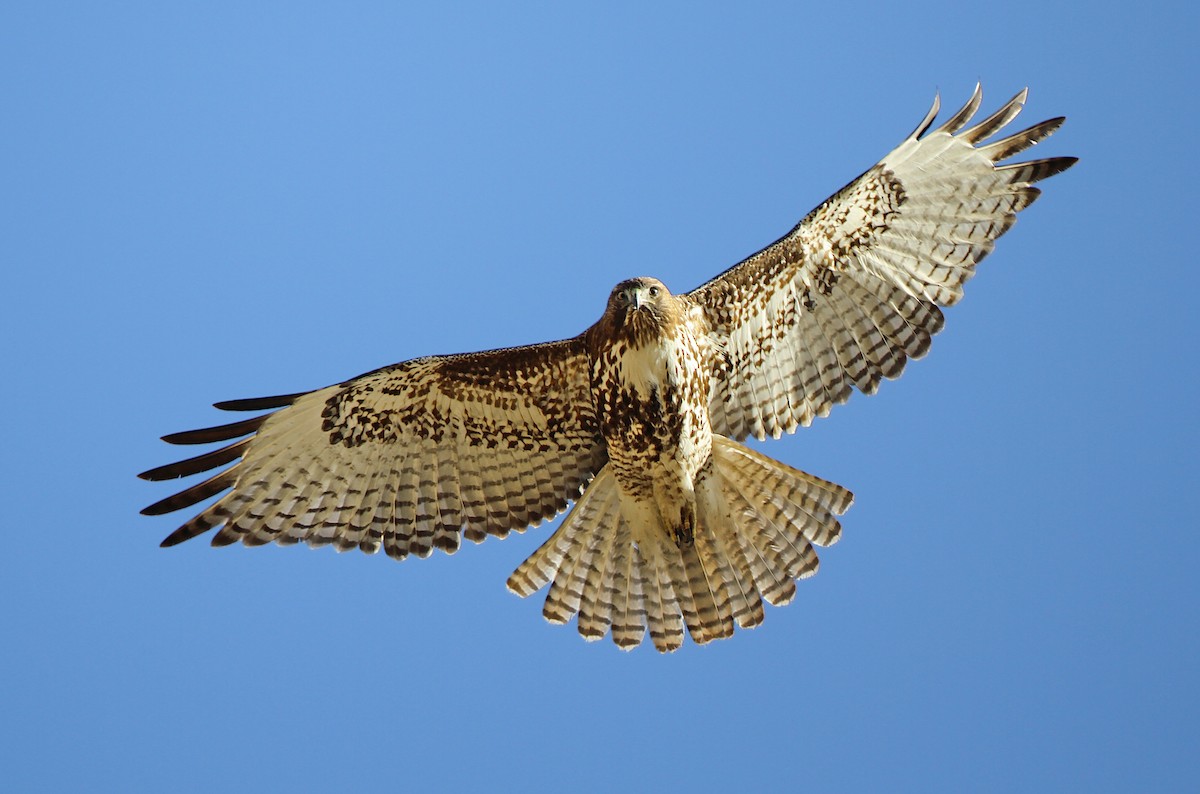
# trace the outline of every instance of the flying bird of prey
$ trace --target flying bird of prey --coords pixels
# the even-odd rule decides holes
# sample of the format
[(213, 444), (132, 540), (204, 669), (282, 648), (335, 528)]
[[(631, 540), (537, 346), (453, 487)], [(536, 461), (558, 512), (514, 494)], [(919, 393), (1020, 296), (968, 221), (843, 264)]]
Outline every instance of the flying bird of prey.
[(216, 404), (225, 411), (273, 411), (221, 426), (164, 436), (169, 444), (233, 443), (139, 475), (147, 480), (167, 480), (234, 465), (142, 511), (157, 516), (225, 494), (162, 541), (168, 547), (214, 529), (213, 545), (307, 544), (385, 553), (396, 559), (458, 549), (463, 536), (474, 542), (536, 525), (575, 504), (560, 526), (508, 579), (508, 588), (525, 597), (549, 585), (543, 615), (556, 624), (577, 617), (578, 631), (588, 640), (610, 635), (621, 649), (637, 646), (647, 631), (660, 652), (680, 648), (685, 630), (700, 645), (762, 622), (765, 602), (778, 606), (793, 600), (797, 580), (818, 571), (814, 547), (835, 543), (852, 495), (847, 489), (775, 461), (738, 442), (795, 431), (849, 398), (855, 388), (868, 395), (926, 351), (944, 321), (940, 307), (957, 303), (975, 266), (1041, 192), (1033, 184), (1069, 168), (1077, 159), (1061, 157), (1001, 164), (1056, 131), (1063, 117), (985, 143), (1017, 116), (1027, 98), (1024, 90), (992, 115), (968, 127), (982, 100), (978, 86), (966, 105), (934, 131), (938, 100), (914, 132), (884, 159), (815, 209), (785, 236), (689, 293), (674, 294), (659, 280), (640, 276), (615, 285), (599, 320), (576, 338), (522, 347), (411, 359), (317, 391)]

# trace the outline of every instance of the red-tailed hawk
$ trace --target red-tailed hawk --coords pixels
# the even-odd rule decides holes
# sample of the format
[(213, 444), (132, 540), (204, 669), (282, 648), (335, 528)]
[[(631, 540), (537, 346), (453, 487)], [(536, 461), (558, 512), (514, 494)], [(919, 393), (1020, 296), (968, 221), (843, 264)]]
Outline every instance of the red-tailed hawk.
[(656, 648), (668, 652), (682, 645), (684, 627), (700, 645), (763, 621), (763, 601), (784, 605), (795, 596), (795, 580), (817, 572), (816, 546), (835, 543), (852, 496), (848, 490), (768, 458), (737, 442), (793, 431), (848, 399), (854, 387), (869, 395), (927, 350), (944, 317), (938, 307), (956, 303), (974, 267), (1040, 192), (1033, 184), (1075, 164), (1070, 156), (999, 165), (1054, 132), (1064, 120), (1057, 117), (987, 144), (1024, 106), (1025, 90), (987, 118), (967, 128), (981, 101), (979, 88), (963, 108), (931, 133), (937, 101), (913, 134), (875, 166), (823, 203), (781, 239), (691, 292), (675, 296), (656, 278), (635, 278), (616, 285), (598, 322), (576, 338), (524, 347), (410, 360), (313, 392), (216, 404), (231, 411), (274, 410), (240, 422), (165, 436), (170, 444), (232, 443), (209, 453), (144, 472), (147, 480), (167, 480), (234, 465), (142, 511), (152, 516), (182, 509), (226, 493), (162, 541), (168, 547), (217, 528), (212, 545), (294, 543), (386, 553), (396, 559), (458, 549), (463, 535), (475, 542), (535, 525), (576, 503), (558, 529), (509, 577), (508, 588), (525, 597), (549, 584), (544, 615), (561, 624), (577, 614), (579, 633), (591, 640), (610, 633), (622, 649), (639, 645), (647, 629)]

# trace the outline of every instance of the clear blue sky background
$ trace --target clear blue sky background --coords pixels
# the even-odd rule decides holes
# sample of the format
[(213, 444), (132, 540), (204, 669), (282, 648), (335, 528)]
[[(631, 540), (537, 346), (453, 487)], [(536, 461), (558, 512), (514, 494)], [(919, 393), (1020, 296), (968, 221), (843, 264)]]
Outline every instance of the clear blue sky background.
[[(1196, 781), (1198, 690), (1195, 149), (1196, 12), (1186, 5), (1145, 3), (1119, 15), (1064, 3), (762, 4), (441, 4), (424, 11), (397, 4), (6, 2), (0, 10), (0, 228), (4, 543), (0, 565), (0, 776), (12, 790), (559, 789), (1181, 790)], [(778, 236), (814, 205), (888, 152), (921, 118), (937, 88), (955, 108), (983, 81), (986, 111), (1029, 84), (1028, 123), (1065, 113), (1068, 125), (1035, 153), (1080, 155), (986, 261), (927, 358), (869, 399), (859, 396), (814, 427), (765, 446), (770, 454), (856, 491), (844, 538), (788, 609), (770, 609), (763, 628), (668, 657), (587, 644), (504, 590), (503, 581), (547, 530), (408, 563), (328, 551), (156, 546), (176, 522), (136, 515), (170, 490), (133, 476), (176, 455), (157, 436), (225, 420), (209, 402), (318, 387), (400, 359), (572, 336), (594, 321), (615, 281), (645, 273), (687, 290)]]

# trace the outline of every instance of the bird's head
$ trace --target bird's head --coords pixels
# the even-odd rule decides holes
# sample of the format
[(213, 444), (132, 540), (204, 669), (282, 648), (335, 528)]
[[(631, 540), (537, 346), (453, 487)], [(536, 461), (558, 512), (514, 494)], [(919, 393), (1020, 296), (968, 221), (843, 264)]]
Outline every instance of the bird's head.
[(639, 277), (626, 280), (616, 285), (610, 294), (607, 310), (615, 314), (622, 315), (628, 312), (665, 313), (673, 296), (662, 282), (652, 277)]
[(615, 328), (622, 328), (637, 337), (660, 334), (668, 324), (675, 319), (679, 311), (678, 300), (660, 280), (650, 277), (638, 277), (618, 283), (611, 292), (604, 316)]

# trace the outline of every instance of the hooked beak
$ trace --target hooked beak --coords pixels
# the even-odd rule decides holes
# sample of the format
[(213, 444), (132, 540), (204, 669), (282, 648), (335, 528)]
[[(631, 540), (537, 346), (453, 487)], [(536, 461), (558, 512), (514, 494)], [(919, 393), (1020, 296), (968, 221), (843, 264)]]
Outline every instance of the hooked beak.
[(645, 303), (645, 297), (643, 290), (638, 287), (630, 287), (626, 292), (626, 299), (631, 308), (635, 310), (640, 309)]

